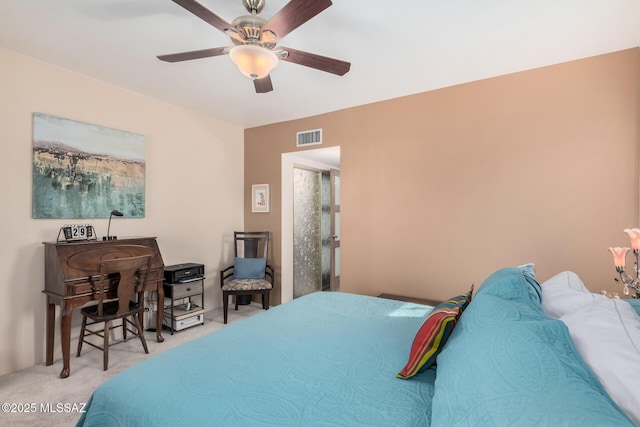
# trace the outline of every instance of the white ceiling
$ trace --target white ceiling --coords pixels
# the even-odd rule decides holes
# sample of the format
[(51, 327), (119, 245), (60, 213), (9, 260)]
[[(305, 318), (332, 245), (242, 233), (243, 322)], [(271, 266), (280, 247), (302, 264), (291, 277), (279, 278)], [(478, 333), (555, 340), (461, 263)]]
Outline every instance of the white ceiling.
[[(600, 54), (640, 46), (640, 0), (335, 0), (332, 6), (282, 39), (280, 45), (352, 62), (351, 71), (342, 77), (282, 61), (271, 74), (274, 92), (256, 95), (252, 82), (241, 74), (226, 56), (175, 63), (161, 62), (155, 55), (231, 45), (224, 34), (169, 0), (0, 0), (0, 46), (36, 59), (246, 128), (294, 119), (476, 80)], [(246, 12), (240, 0), (201, 0), (202, 4), (229, 22)], [(260, 16), (267, 19), (286, 4), (288, 0), (266, 0), (266, 7)]]

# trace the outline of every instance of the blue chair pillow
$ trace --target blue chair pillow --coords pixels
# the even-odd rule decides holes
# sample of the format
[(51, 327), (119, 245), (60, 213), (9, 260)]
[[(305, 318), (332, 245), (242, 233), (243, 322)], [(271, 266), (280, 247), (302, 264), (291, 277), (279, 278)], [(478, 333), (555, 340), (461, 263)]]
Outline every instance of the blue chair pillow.
[(236, 257), (234, 260), (234, 271), (233, 275), (235, 279), (265, 279), (266, 258), (240, 258)]

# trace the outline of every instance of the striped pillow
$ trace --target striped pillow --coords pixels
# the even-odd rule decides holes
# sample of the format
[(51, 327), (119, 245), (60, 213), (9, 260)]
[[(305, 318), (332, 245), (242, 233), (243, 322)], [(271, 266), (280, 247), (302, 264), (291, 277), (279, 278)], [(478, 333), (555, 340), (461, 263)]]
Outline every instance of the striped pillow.
[(458, 319), (471, 300), (474, 286), (472, 285), (468, 293), (457, 296), (446, 301), (438, 305), (432, 310), (419, 329), (412, 344), (408, 361), (404, 368), (395, 376), (398, 378), (407, 379), (415, 375), (423, 368), (427, 368), (434, 364), (437, 356), (442, 349), (456, 324)]

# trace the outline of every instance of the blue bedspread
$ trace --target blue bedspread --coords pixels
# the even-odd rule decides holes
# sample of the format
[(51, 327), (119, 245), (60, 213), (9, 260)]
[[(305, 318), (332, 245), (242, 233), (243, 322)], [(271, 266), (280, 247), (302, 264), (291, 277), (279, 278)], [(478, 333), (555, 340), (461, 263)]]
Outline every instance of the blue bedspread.
[(181, 425), (258, 426), (429, 426), (431, 417), (431, 403), (435, 373), (433, 369), (423, 372), (410, 381), (396, 379), (395, 375), (405, 364), (413, 337), (431, 307), (371, 297), (340, 293), (314, 293), (227, 326), (218, 331), (151, 358), (110, 379), (95, 390), (78, 426), (177, 426)]

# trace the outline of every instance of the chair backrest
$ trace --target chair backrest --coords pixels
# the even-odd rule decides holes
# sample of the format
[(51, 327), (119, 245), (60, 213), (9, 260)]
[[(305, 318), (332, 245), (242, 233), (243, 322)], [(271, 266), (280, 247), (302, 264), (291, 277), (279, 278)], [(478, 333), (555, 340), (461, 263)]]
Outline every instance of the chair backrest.
[(268, 258), (268, 251), (269, 231), (255, 231), (253, 232), (234, 232), (235, 252), (234, 250), (235, 257), (248, 258)]
[(140, 256), (110, 259), (100, 261), (98, 270), (100, 275), (98, 298), (98, 314), (103, 315), (104, 291), (104, 282), (109, 274), (119, 273), (120, 276), (117, 289), (118, 301), (119, 304), (118, 315), (128, 311), (129, 303), (133, 294), (144, 292), (147, 283), (148, 273), (151, 263), (152, 255), (144, 255)]

